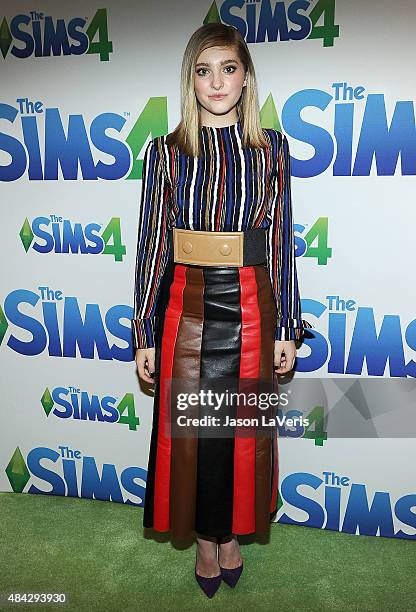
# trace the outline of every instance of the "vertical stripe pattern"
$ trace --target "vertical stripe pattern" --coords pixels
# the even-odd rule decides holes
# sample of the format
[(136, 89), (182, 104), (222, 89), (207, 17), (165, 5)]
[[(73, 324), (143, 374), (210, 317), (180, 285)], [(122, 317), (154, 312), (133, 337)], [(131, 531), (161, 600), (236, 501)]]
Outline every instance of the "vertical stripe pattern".
[[(276, 505), (278, 480), (276, 428), (271, 427), (259, 436), (253, 428), (249, 436), (239, 436), (236, 426), (233, 436), (226, 438), (203, 437), (197, 427), (189, 437), (173, 437), (169, 435), (170, 398), (168, 392), (171, 379), (214, 380), (223, 377), (232, 380), (230, 391), (239, 390), (241, 381), (246, 378), (271, 380), (274, 374), (273, 361), (274, 331), (277, 317), (270, 280), (265, 266), (230, 267), (220, 268), (174, 264), (170, 277), (169, 298), (161, 319), (160, 331), (157, 336), (155, 405), (149, 459), (143, 525), (161, 532), (170, 531), (174, 537), (187, 538), (195, 532), (211, 536), (227, 535), (231, 533), (267, 535), (270, 525), (271, 514)], [(199, 404), (191, 416), (202, 416), (203, 407)], [(238, 416), (238, 408), (232, 416)]]
[(160, 403), (155, 474), (155, 496), (157, 503), (154, 508), (154, 525), (156, 530), (163, 531), (169, 530), (170, 496), (171, 439), (169, 427), (170, 422), (169, 381), (172, 377), (174, 350), (183, 308), (183, 295), (186, 282), (185, 271), (184, 267), (176, 267), (175, 275), (171, 290), (171, 297), (166, 314), (166, 323), (163, 334), (160, 376)]
[[(249, 437), (238, 435), (238, 430), (235, 439), (234, 468), (234, 482), (233, 533), (240, 534), (255, 532), (255, 497), (256, 441), (255, 437)], [(260, 351), (259, 337), (260, 333), (260, 316), (257, 298), (257, 286), (254, 266), (239, 268), (241, 295), (242, 328), (241, 339), (240, 378), (258, 378), (259, 371)]]
[(220, 128), (201, 126), (202, 156), (189, 157), (166, 142), (166, 136), (159, 136), (148, 142), (144, 153), (135, 270), (134, 315), (132, 320), (133, 342), (135, 348), (153, 347), (160, 288), (171, 248), (168, 233), (173, 227), (209, 231), (242, 231), (261, 227), (267, 229), (267, 267), (278, 315), (273, 333), (275, 340), (300, 339), (304, 329), (313, 326), (302, 318), (296, 267), (291, 194), (291, 171), (288, 138), (280, 132), (271, 128), (263, 129), (270, 147), (263, 149), (242, 147), (242, 127), (239, 121), (232, 125)]

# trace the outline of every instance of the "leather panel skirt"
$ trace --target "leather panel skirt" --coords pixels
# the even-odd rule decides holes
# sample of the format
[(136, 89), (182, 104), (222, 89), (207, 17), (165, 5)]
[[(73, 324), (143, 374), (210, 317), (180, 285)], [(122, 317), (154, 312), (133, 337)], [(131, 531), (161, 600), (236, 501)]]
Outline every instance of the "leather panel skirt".
[(278, 392), (273, 364), (274, 338), (277, 314), (267, 269), (264, 264), (238, 267), (218, 267), (191, 265), (170, 261), (162, 283), (156, 333), (155, 393), (143, 522), (144, 526), (160, 532), (170, 531), (174, 537), (187, 538), (197, 533), (212, 536), (253, 534), (267, 536), (271, 521), (277, 512), (278, 494), (278, 467), (277, 428), (268, 427), (268, 432), (254, 437), (170, 437), (165, 426), (170, 411), (164, 388), (165, 382), (173, 378), (206, 379), (231, 378), (238, 382), (239, 378), (270, 379)]

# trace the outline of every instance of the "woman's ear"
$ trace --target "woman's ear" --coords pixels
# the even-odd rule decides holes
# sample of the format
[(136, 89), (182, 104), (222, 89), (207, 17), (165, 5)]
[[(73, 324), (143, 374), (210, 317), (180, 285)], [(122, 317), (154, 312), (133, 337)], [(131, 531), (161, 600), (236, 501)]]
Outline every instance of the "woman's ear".
[(243, 86), (246, 86), (247, 84), (247, 77), (248, 73), (246, 71), (245, 76), (243, 83)]

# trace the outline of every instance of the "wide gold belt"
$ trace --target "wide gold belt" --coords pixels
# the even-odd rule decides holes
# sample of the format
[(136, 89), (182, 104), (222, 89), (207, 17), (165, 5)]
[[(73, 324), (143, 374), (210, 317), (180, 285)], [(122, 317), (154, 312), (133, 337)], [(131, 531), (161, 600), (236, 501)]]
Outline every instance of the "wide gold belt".
[(244, 266), (244, 231), (223, 232), (192, 230), (178, 228), (174, 227), (173, 230), (174, 261), (179, 263), (209, 266)]

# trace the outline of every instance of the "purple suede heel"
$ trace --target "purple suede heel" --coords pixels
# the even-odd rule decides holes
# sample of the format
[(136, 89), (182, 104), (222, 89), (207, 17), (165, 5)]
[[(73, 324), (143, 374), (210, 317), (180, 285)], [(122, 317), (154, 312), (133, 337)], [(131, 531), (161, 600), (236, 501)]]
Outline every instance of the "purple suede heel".
[(196, 565), (195, 567), (195, 577), (199, 585), (206, 595), (210, 598), (212, 598), (221, 585), (222, 578), (222, 574), (212, 577), (207, 577), (199, 576), (196, 571)]
[(237, 583), (240, 577), (243, 570), (243, 561), (241, 565), (235, 568), (231, 569), (224, 568), (220, 566), (221, 576), (224, 581), (229, 586), (233, 588)]

